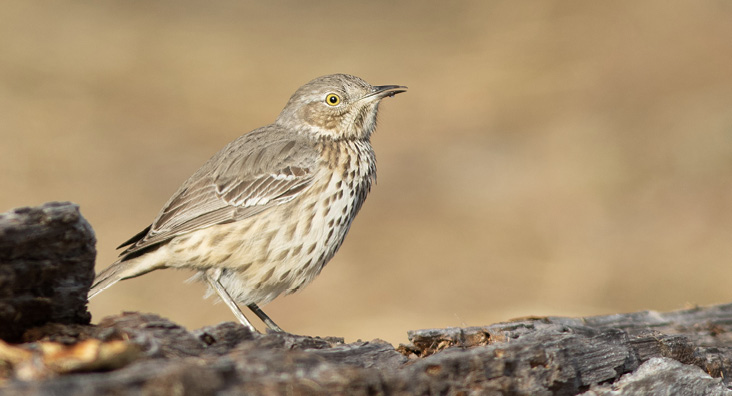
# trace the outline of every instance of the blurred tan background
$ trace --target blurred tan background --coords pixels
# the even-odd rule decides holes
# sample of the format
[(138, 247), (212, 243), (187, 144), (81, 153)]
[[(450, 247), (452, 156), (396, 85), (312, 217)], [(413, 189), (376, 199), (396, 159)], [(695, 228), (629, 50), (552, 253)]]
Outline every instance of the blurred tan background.
[[(405, 342), (408, 329), (488, 324), (526, 315), (595, 315), (649, 309), (663, 310), (732, 301), (732, 3), (723, 1), (685, 2), (483, 1), (450, 3), (415, 1), (324, 2), (162, 1), (117, 1), (101, 2), (3, 1), (0, 17), (0, 210), (63, 199), (76, 202), (98, 233), (98, 270), (116, 260), (115, 246), (147, 226), (175, 189), (216, 151), (242, 133), (272, 122), (295, 89), (316, 76), (337, 72), (355, 74), (374, 84), (409, 85), (409, 92), (383, 102), (379, 129), (373, 139), (379, 162), (379, 180), (340, 252), (308, 289), (269, 304), (265, 310), (288, 332)], [(192, 328), (234, 319), (225, 305), (202, 299), (203, 285), (182, 283), (191, 274), (168, 270), (118, 284), (89, 303), (94, 320), (129, 309), (154, 312)]]

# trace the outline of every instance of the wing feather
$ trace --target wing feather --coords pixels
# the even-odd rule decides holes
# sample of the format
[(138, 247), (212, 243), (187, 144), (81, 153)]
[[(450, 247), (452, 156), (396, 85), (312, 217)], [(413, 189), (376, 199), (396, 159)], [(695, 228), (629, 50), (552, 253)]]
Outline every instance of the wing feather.
[(214, 156), (189, 179), (185, 182), (164, 207), (146, 233), (142, 232), (130, 240), (131, 246), (120, 255), (127, 256), (171, 239), (176, 236), (215, 225), (242, 220), (294, 199), (311, 185), (316, 174), (317, 152), (303, 140), (294, 139), (291, 134), (279, 133), (273, 125), (244, 135), (228, 145)]

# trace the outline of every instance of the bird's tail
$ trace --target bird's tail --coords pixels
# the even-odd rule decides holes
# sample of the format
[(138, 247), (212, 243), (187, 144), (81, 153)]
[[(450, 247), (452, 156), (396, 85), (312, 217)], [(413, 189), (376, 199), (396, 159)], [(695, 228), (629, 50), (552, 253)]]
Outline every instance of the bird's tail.
[(122, 280), (133, 278), (151, 272), (159, 267), (151, 267), (143, 260), (137, 260), (133, 259), (125, 261), (120, 260), (109, 266), (96, 276), (93, 284), (88, 295), (88, 299), (90, 299), (109, 287)]

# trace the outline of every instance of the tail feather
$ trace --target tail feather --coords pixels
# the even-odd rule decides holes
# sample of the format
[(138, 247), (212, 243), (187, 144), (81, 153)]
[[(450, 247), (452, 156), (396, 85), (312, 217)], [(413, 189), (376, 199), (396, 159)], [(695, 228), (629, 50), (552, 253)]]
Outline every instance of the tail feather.
[(109, 266), (96, 276), (87, 298), (90, 299), (113, 285), (119, 281), (136, 277), (158, 269), (158, 266), (151, 267), (143, 260), (134, 260), (118, 261)]

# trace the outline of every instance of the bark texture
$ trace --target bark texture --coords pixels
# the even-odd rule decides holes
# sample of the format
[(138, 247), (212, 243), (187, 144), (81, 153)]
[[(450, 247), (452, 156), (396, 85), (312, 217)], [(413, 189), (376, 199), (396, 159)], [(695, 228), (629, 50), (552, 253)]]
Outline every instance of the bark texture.
[(94, 233), (88, 222), (81, 216), (78, 206), (70, 203), (51, 202), (41, 206), (20, 208), (0, 214), (0, 339), (17, 341), (26, 329), (48, 322), (87, 324), (91, 317), (86, 308), (86, 295), (94, 276), (94, 263), (96, 254)]

